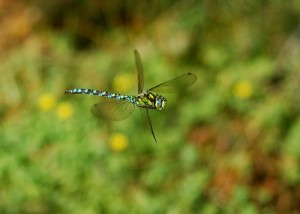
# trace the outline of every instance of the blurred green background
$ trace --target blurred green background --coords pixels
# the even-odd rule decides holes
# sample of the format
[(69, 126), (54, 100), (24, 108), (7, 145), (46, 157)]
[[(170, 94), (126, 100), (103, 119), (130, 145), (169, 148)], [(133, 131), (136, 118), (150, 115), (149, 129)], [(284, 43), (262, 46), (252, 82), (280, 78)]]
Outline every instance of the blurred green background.
[[(87, 1), (79, 0), (57, 1), (27, 1), (0, 1), (0, 205), (0, 213), (223, 213), (298, 213), (300, 197), (300, 118), (299, 114), (300, 100), (299, 92), (300, 80), (300, 1), (223, 0), (209, 1), (176, 0), (172, 1)], [(136, 72), (133, 53), (133, 49), (139, 49), (145, 72), (145, 89), (189, 71), (197, 74), (198, 80), (186, 94), (166, 95), (168, 102), (165, 110), (150, 112), (158, 143), (154, 142), (143, 114), (137, 111), (129, 118), (120, 122), (103, 121), (92, 116), (90, 107), (101, 100), (97, 96), (65, 95), (63, 91), (73, 88), (92, 88), (134, 95), (137, 90)]]

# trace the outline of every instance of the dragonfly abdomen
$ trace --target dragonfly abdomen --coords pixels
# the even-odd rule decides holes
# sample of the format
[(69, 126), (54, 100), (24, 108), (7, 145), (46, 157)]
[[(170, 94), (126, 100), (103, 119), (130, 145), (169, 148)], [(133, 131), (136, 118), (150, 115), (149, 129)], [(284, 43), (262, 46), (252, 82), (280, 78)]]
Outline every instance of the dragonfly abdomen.
[(66, 91), (65, 92), (65, 93), (76, 94), (85, 94), (99, 96), (103, 97), (112, 98), (119, 100), (125, 100), (131, 102), (135, 104), (136, 100), (137, 99), (133, 96), (124, 95), (110, 92), (98, 90), (92, 89), (71, 89)]

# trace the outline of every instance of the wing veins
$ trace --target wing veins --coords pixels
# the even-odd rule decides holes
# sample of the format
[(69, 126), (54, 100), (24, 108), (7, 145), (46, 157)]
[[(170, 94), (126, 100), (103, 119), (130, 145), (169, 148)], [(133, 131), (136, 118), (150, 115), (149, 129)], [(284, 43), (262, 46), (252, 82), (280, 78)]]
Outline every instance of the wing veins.
[(197, 77), (195, 74), (191, 73), (186, 73), (175, 78), (157, 85), (147, 90), (149, 91), (166, 93), (170, 93), (178, 91), (180, 89), (184, 89), (190, 86), (196, 82)]
[(95, 104), (91, 107), (91, 113), (96, 117), (111, 120), (119, 121), (124, 119), (128, 117), (133, 113), (134, 109), (134, 105), (131, 103), (127, 101), (111, 100), (107, 101), (103, 101)]
[(140, 55), (138, 51), (136, 50), (134, 50), (135, 61), (138, 74), (138, 92), (139, 94), (142, 93), (144, 85), (144, 80), (143, 69)]

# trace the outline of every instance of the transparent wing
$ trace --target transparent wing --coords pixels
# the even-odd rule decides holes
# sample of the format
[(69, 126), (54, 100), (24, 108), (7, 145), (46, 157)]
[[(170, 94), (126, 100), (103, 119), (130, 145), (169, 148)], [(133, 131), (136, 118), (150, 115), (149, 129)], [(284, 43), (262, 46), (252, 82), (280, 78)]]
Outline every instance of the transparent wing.
[(119, 121), (124, 119), (128, 117), (132, 114), (135, 109), (133, 104), (132, 103), (127, 101), (113, 100), (106, 100), (99, 103), (95, 104), (91, 107), (91, 113), (96, 117), (109, 120)]
[(146, 109), (147, 119), (149, 123), (151, 131), (151, 132), (156, 143), (157, 143), (157, 142), (154, 132), (151, 120), (149, 113), (149, 111), (150, 110)]
[(135, 59), (138, 75), (138, 92), (139, 94), (142, 93), (144, 85), (144, 80), (143, 69), (140, 56), (138, 51), (136, 50), (134, 50), (134, 53)]
[(190, 86), (196, 82), (197, 78), (197, 77), (195, 74), (191, 73), (187, 73), (173, 79), (160, 84), (148, 89), (148, 91), (151, 91), (159, 93), (170, 93), (175, 92), (181, 89), (184, 89)]

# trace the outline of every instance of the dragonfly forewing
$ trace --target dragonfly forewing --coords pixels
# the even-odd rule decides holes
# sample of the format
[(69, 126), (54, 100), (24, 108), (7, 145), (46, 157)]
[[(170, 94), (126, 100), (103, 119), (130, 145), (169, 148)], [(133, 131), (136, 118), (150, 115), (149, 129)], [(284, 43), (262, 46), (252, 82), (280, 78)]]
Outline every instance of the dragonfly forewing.
[(157, 85), (147, 90), (150, 91), (158, 93), (171, 93), (179, 91), (185, 89), (189, 87), (195, 83), (197, 79), (197, 77), (195, 74), (191, 73), (187, 73), (170, 80)]
[(144, 80), (143, 69), (140, 56), (138, 51), (136, 50), (134, 50), (134, 53), (137, 70), (138, 76), (138, 94), (139, 94), (143, 92), (144, 84)]

